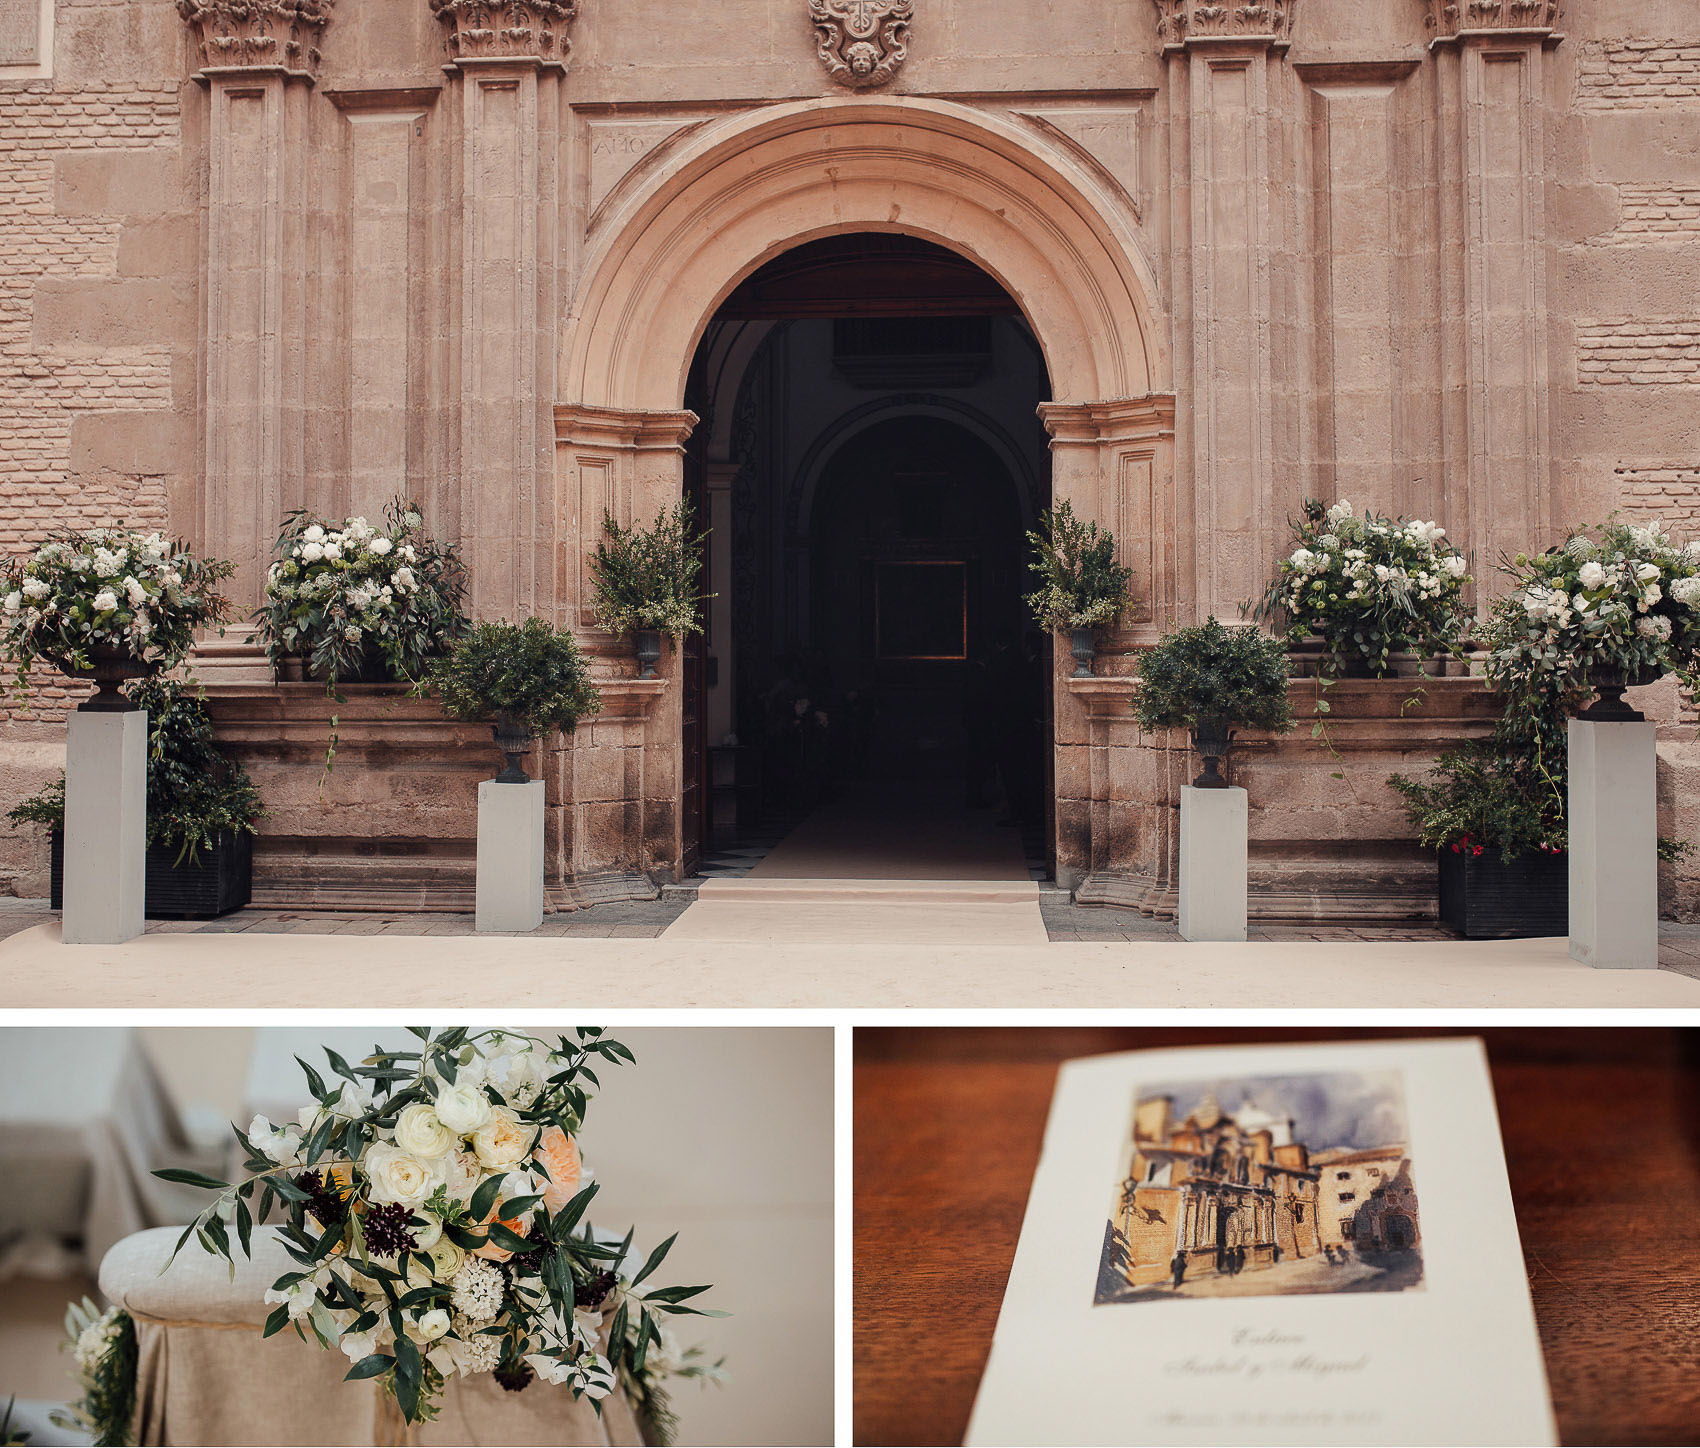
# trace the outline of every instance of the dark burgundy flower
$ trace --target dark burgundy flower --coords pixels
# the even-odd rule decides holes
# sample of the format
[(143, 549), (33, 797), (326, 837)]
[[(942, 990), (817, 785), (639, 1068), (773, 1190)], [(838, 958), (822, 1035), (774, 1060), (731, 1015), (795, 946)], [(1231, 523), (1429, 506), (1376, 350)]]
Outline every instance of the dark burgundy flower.
[(309, 1195), (308, 1209), (322, 1227), (328, 1228), (340, 1223), (345, 1219), (347, 1211), (346, 1202), (339, 1191), (327, 1185), (318, 1171), (309, 1171), (294, 1177), (294, 1185)]
[(398, 1203), (374, 1205), (364, 1219), (363, 1228), (368, 1249), (377, 1256), (396, 1256), (415, 1250), (416, 1242), (411, 1223), (412, 1214), (410, 1208)]
[(499, 1364), (493, 1371), (493, 1377), (504, 1390), (511, 1392), (521, 1391), (531, 1383), (535, 1376), (534, 1372), (521, 1358), (510, 1358)]
[(611, 1269), (597, 1274), (584, 1282), (575, 1282), (574, 1298), (576, 1307), (596, 1308), (605, 1300), (614, 1287), (616, 1280), (616, 1275)]

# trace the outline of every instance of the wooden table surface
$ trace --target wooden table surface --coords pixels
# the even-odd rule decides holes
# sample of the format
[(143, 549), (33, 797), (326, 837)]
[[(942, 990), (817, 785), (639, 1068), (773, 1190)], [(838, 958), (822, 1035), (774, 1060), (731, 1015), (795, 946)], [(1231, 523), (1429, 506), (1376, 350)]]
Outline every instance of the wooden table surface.
[(854, 1415), (857, 1444), (958, 1444), (962, 1440), (997, 1318), (1037, 1160), (1058, 1061), (1107, 1051), (1253, 1041), (1480, 1034), (1487, 1042), (1524, 1254), (1561, 1436), (1566, 1444), (1700, 1443), (1700, 1031), (1552, 1027), (1497, 1030), (1208, 1030), (929, 1028), (855, 1030)]

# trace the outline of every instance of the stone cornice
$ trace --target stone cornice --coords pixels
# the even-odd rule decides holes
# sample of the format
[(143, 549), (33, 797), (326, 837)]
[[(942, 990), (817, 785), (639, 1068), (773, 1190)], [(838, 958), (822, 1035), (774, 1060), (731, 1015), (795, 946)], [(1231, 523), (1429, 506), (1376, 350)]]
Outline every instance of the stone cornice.
[(1282, 48), (1290, 44), (1295, 0), (1154, 0), (1158, 10), (1157, 31), (1162, 52), (1169, 53), (1186, 49), (1194, 45), (1228, 42)]
[(445, 27), (445, 45), (452, 62), (480, 60), (536, 60), (564, 65), (571, 50), (570, 27), (577, 14), (577, 0), (431, 0), (432, 10)]
[(1561, 0), (1426, 0), (1425, 24), (1432, 44), (1483, 36), (1500, 37), (1519, 36), (1544, 40), (1552, 36), (1560, 17)]
[(560, 404), (553, 409), (557, 441), (632, 447), (646, 450), (682, 447), (699, 421), (697, 414), (688, 410), (658, 411), (617, 409), (581, 404)]
[(335, 0), (178, 0), (178, 11), (189, 26), (202, 73), (261, 68), (312, 79), (321, 60), (320, 46)]
[(1175, 397), (1173, 393), (1154, 393), (1139, 397), (1076, 403), (1041, 403), (1038, 412), (1055, 445), (1096, 445), (1104, 443), (1152, 441), (1174, 437)]

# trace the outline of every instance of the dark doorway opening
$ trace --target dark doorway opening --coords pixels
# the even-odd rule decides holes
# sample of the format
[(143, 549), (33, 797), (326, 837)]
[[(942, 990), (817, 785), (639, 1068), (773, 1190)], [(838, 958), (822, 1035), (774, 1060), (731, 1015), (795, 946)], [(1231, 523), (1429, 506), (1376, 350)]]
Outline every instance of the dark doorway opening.
[(1050, 500), (1049, 444), (1035, 410), (1050, 392), (1040, 348), (1013, 301), (989, 275), (948, 250), (899, 235), (853, 234), (804, 245), (769, 262), (737, 287), (704, 332), (685, 401), (701, 418), (687, 461), (687, 489), (709, 526), (709, 627), (686, 670), (685, 821), (709, 873), (1023, 878), (1050, 868), (1049, 640), (1025, 609), (1027, 533)]

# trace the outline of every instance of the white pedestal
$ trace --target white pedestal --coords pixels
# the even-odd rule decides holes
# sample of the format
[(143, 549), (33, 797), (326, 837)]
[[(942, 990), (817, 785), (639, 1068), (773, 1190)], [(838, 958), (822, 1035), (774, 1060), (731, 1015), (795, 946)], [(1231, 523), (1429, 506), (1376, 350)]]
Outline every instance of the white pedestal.
[(64, 844), (62, 938), (68, 944), (119, 944), (141, 935), (145, 928), (145, 883), (148, 715), (140, 709), (121, 712), (73, 711), (68, 723)]
[(1595, 722), (1573, 718), (1568, 725), (1569, 935), (1571, 957), (1598, 968), (1656, 969), (1658, 964), (1658, 912), (1655, 724), (1648, 722)]
[(545, 784), (540, 779), (514, 785), (487, 780), (479, 784), (475, 929), (480, 932), (529, 932), (540, 926), (544, 911), (544, 840)]
[(1188, 785), (1181, 788), (1179, 932), (1188, 941), (1245, 941), (1247, 937), (1248, 797), (1244, 788), (1202, 789)]

